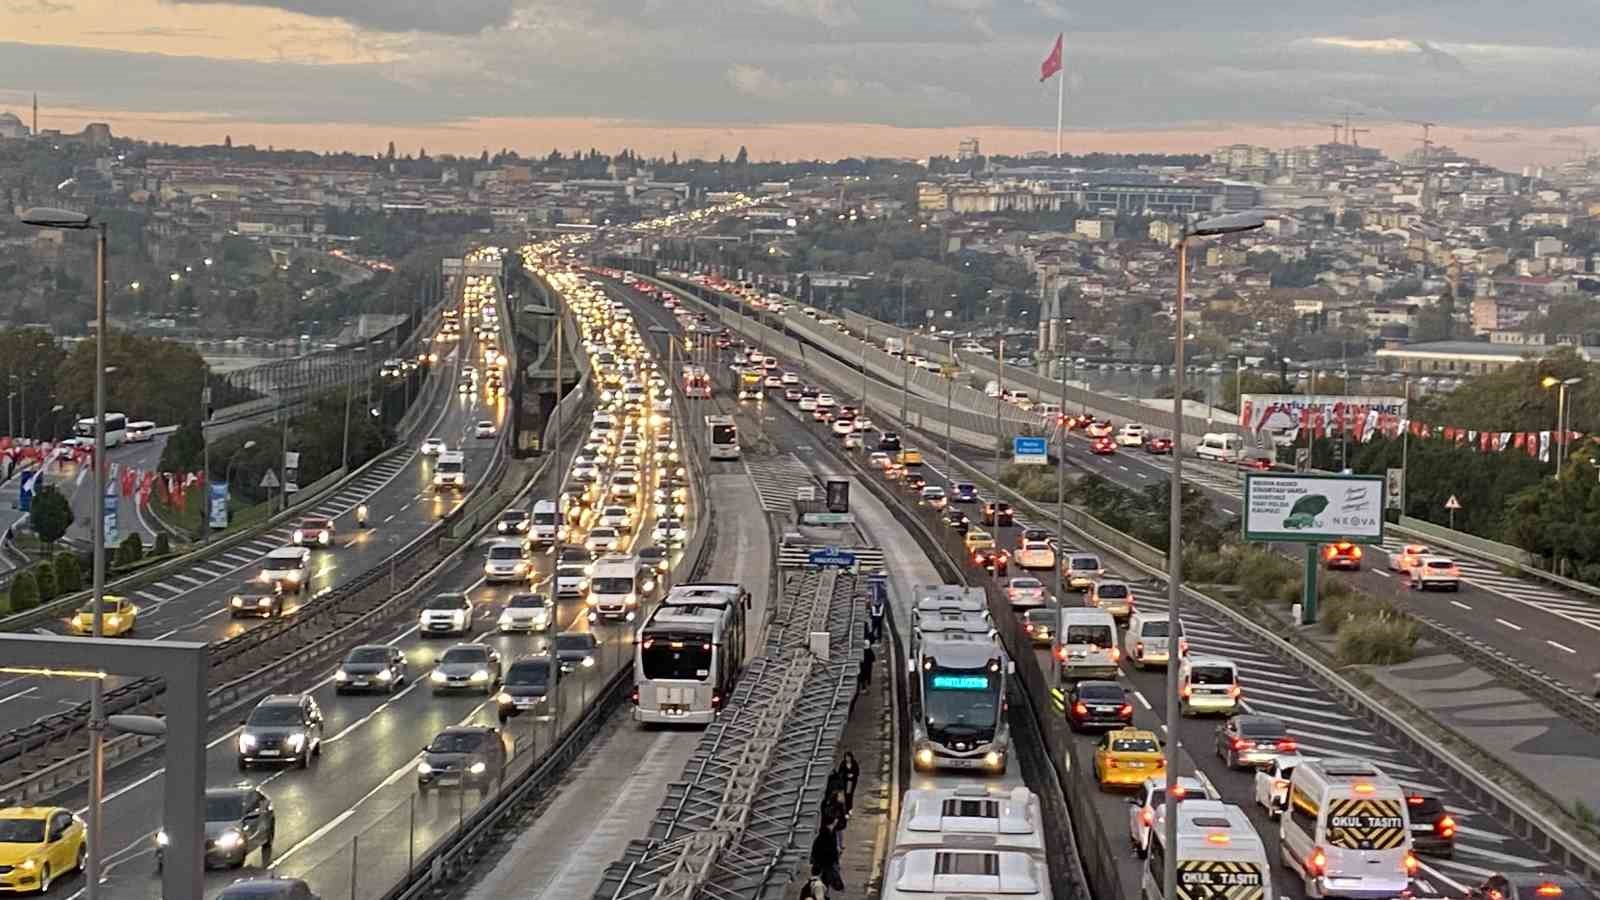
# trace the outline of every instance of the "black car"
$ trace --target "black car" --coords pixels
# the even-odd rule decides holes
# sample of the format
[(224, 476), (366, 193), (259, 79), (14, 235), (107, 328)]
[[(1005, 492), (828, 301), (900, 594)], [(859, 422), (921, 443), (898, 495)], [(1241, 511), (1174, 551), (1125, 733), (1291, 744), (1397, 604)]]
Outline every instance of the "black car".
[(271, 589), (257, 590), (249, 590), (234, 594), (229, 601), (230, 617), (235, 618), (254, 616), (266, 618), (281, 617), (284, 613), (284, 594), (279, 584), (274, 584)]
[(349, 651), (335, 674), (336, 695), (352, 691), (374, 690), (392, 693), (408, 680), (408, 667), (404, 652), (396, 647), (380, 644), (358, 646)]
[(419, 792), (425, 794), (437, 787), (476, 788), (484, 792), (502, 773), (508, 756), (504, 739), (499, 729), (490, 726), (468, 725), (448, 727), (441, 732), (423, 750), (423, 757), (417, 768)]
[(944, 524), (964, 537), (970, 529), (971, 525), (970, 519), (962, 511), (955, 509), (947, 509), (942, 518)]
[(1014, 512), (1011, 505), (1005, 502), (989, 501), (983, 505), (982, 520), (984, 524), (995, 526), (1010, 526), (1014, 524)]
[(902, 445), (899, 435), (893, 432), (884, 432), (880, 434), (876, 449), (883, 452), (897, 452), (902, 449)]
[(548, 656), (535, 656), (516, 660), (507, 671), (501, 690), (497, 696), (497, 710), (499, 721), (503, 723), (510, 718), (526, 712), (541, 720), (554, 718), (559, 667), (556, 661)]
[(579, 565), (587, 567), (594, 561), (594, 555), (586, 548), (582, 546), (566, 545), (559, 550), (555, 563), (557, 567), (565, 565)]
[(1253, 714), (1238, 714), (1230, 717), (1215, 731), (1215, 749), (1218, 756), (1230, 768), (1269, 766), (1277, 755), (1298, 752), (1298, 744), (1289, 734), (1283, 721), (1273, 716)]
[(1469, 890), (1466, 896), (1472, 900), (1595, 900), (1595, 894), (1578, 881), (1566, 875), (1541, 872), (1506, 872), (1491, 874), (1479, 885)]
[(320, 896), (311, 891), (308, 884), (303, 879), (268, 876), (238, 881), (228, 886), (216, 896), (215, 900), (321, 900)]
[[(271, 865), (275, 832), (275, 813), (269, 798), (255, 786), (206, 789), (204, 796), (204, 862), (207, 867), (242, 867), (248, 854), (260, 849), (260, 866), (267, 869)], [(157, 834), (156, 869), (161, 871), (168, 839), (164, 830)]]
[(1131, 726), (1133, 711), (1130, 698), (1125, 688), (1119, 682), (1107, 680), (1086, 680), (1077, 682), (1069, 689), (1064, 701), (1064, 711), (1069, 727), (1074, 731), (1090, 728), (1118, 728)]
[(502, 535), (521, 534), (527, 533), (531, 524), (531, 516), (526, 510), (514, 509), (503, 511), (497, 522), (496, 527), (497, 533)]
[(919, 474), (913, 473), (909, 473), (902, 478), (902, 484), (909, 492), (916, 493), (920, 492), (926, 485), (926, 478)]
[(592, 668), (596, 663), (598, 643), (593, 632), (562, 632), (556, 636), (554, 647), (556, 657), (562, 672), (570, 672), (580, 668)]
[(992, 547), (986, 547), (975, 550), (972, 555), (972, 560), (974, 567), (981, 568), (995, 577), (1003, 578), (1007, 576), (1010, 557), (1006, 551)]
[(659, 572), (665, 572), (669, 565), (669, 551), (664, 547), (653, 545), (639, 549), (636, 554), (641, 564), (654, 569)]
[(238, 769), (243, 771), (256, 762), (291, 762), (301, 768), (307, 767), (312, 758), (320, 755), (324, 717), (311, 694), (281, 694), (267, 696), (255, 708), (244, 722), (236, 741)]
[(1455, 819), (1448, 814), (1440, 798), (1428, 795), (1410, 794), (1407, 799), (1413, 846), (1415, 853), (1444, 857), (1453, 857), (1454, 842), (1457, 826)]

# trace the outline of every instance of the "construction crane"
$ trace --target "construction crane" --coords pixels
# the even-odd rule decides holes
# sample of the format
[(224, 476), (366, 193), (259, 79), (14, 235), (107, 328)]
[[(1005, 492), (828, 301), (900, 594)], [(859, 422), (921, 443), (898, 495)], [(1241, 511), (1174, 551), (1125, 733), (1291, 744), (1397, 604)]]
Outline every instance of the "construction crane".
[(1423, 136), (1420, 140), (1422, 147), (1424, 169), (1428, 165), (1432, 143), (1430, 136), (1431, 128), (1438, 124), (1430, 121), (1421, 121), (1413, 120), (1408, 123), (1416, 125), (1423, 129)]
[(1359, 140), (1358, 135), (1364, 133), (1370, 133), (1371, 129), (1363, 128), (1350, 128), (1348, 132), (1352, 145), (1359, 148)]
[(1331, 143), (1336, 145), (1340, 143), (1340, 133), (1341, 123), (1336, 121), (1329, 123), (1322, 123), (1326, 127), (1331, 127), (1333, 131)]

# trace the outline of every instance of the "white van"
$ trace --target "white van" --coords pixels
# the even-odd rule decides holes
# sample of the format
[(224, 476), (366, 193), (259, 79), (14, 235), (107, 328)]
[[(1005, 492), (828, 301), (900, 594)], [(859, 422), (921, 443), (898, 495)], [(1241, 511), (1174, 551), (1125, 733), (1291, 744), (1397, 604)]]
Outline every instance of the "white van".
[(1304, 761), (1295, 767), (1291, 778), (1287, 808), (1280, 818), (1280, 852), (1284, 865), (1303, 879), (1307, 897), (1393, 897), (1405, 894), (1418, 865), (1413, 854), (1407, 802), (1403, 788), (1370, 762), (1363, 760), (1330, 758)]
[(1215, 656), (1193, 656), (1182, 659), (1179, 675), (1180, 711), (1183, 716), (1203, 714), (1231, 715), (1239, 711), (1242, 692), (1236, 665), (1230, 660)]
[(1244, 451), (1244, 442), (1239, 435), (1231, 433), (1206, 433), (1202, 437), (1196, 451), (1196, 455), (1203, 459), (1232, 463), (1238, 462), (1242, 458)]
[(127, 423), (124, 434), (124, 441), (132, 443), (137, 442), (145, 442), (152, 439), (157, 426), (153, 421), (135, 421)]
[(1060, 612), (1060, 621), (1054, 643), (1053, 654), (1059, 683), (1092, 678), (1114, 678), (1118, 673), (1119, 651), (1116, 624), (1109, 612), (1096, 608), (1063, 608)]
[(635, 619), (642, 604), (654, 587), (654, 580), (644, 569), (635, 555), (611, 554), (602, 557), (594, 562), (589, 581), (589, 593), (587, 599), (590, 620), (595, 621), (601, 618), (630, 621)]
[(1060, 404), (1053, 402), (1041, 402), (1037, 404), (1036, 409), (1042, 416), (1049, 418), (1059, 417), (1062, 412), (1062, 408)]
[(1149, 665), (1167, 666), (1170, 661), (1171, 620), (1169, 614), (1136, 610), (1130, 618), (1123, 638), (1125, 654), (1136, 669), (1143, 669)]
[(464, 491), (466, 487), (464, 457), (460, 451), (446, 451), (440, 453), (436, 460), (432, 481), (432, 486), (435, 492), (446, 490)]
[[(1206, 798), (1187, 799), (1177, 806), (1176, 843), (1168, 848), (1164, 827), (1152, 829), (1148, 855), (1141, 875), (1140, 900), (1162, 900), (1164, 896), (1191, 897), (1225, 897), (1234, 900), (1272, 900), (1276, 897), (1271, 880), (1271, 866), (1263, 843), (1244, 812), (1238, 806)], [(1169, 855), (1174, 856), (1178, 890), (1174, 892), (1164, 890), (1165, 867)]]
[(552, 500), (542, 500), (535, 503), (532, 513), (532, 520), (529, 534), (533, 543), (538, 546), (555, 545), (563, 538), (562, 517), (556, 502)]

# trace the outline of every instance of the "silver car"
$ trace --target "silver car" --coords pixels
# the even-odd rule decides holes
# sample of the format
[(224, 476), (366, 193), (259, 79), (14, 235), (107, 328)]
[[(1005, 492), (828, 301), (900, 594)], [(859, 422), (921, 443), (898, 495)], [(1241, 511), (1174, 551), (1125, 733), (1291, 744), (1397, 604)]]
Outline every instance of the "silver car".
[(501, 659), (499, 653), (490, 646), (480, 643), (456, 644), (446, 650), (429, 676), (434, 694), (463, 690), (480, 692), (491, 696), (499, 686), (502, 676)]

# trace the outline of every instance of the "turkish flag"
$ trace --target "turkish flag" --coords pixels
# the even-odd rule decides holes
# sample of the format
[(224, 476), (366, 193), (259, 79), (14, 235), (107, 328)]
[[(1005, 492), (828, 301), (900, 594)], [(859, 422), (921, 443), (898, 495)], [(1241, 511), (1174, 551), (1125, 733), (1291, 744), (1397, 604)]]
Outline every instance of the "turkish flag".
[(1058, 34), (1058, 38), (1049, 54), (1042, 63), (1040, 81), (1043, 82), (1062, 70), (1063, 48), (1063, 34)]

